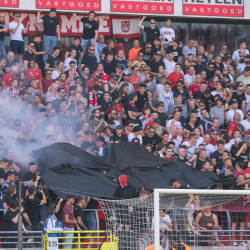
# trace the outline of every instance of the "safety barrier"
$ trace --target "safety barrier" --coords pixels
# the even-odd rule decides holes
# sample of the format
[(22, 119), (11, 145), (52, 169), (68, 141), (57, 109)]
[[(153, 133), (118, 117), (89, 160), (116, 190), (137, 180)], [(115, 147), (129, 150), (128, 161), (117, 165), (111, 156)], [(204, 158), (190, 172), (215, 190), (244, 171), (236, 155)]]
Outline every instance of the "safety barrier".
[[(87, 249), (82, 247), (84, 246), (82, 245), (97, 245), (97, 247), (91, 247), (91, 250), (99, 250), (97, 249), (106, 250), (117, 250), (118, 248), (118, 238), (113, 235), (111, 231), (97, 230), (93, 230), (95, 231), (64, 231), (60, 237), (58, 233), (58, 237), (49, 237), (49, 235), (47, 235), (55, 232), (47, 232), (44, 236), (43, 240), (44, 244), (43, 245), (45, 250), (53, 249), (63, 249), (65, 245), (69, 245), (69, 247), (67, 248), (80, 250), (83, 249)], [(66, 234), (73, 234), (72, 238), (67, 236), (69, 235), (64, 236), (65, 235)], [(89, 240), (89, 239), (93, 239), (95, 241), (89, 242), (91, 241), (85, 242), (85, 240)], [(71, 242), (65, 242), (66, 240), (68, 241), (69, 240)], [(77, 248), (74, 247), (77, 245)]]

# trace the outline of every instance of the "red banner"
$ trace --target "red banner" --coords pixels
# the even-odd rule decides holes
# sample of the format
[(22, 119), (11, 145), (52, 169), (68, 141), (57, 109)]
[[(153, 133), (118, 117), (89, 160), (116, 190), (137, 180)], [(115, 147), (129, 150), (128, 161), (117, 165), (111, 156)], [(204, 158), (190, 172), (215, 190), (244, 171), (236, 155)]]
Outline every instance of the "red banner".
[[(82, 22), (78, 22), (71, 14), (65, 14), (57, 13), (57, 17), (59, 18), (59, 23), (61, 32), (61, 36), (82, 36), (83, 30), (83, 24)], [(28, 30), (28, 34), (34, 34), (37, 32), (41, 32), (42, 34), (43, 28), (43, 24), (37, 24), (36, 21), (36, 17), (37, 13), (27, 12), (20, 12), (20, 20), (26, 28), (27, 23), (30, 19), (31, 23)], [(96, 17), (96, 19), (99, 24), (99, 34), (107, 35), (111, 35), (111, 16), (107, 15), (101, 15)], [(13, 11), (11, 12), (4, 12), (5, 14), (5, 23), (8, 23), (14, 20), (12, 15)], [(43, 15), (43, 13), (41, 13), (41, 18)], [(82, 17), (83, 17), (88, 15), (82, 15)]]
[(224, 17), (244, 17), (244, 4), (243, 0), (229, 0), (225, 1), (207, 0), (183, 0), (183, 15), (187, 15), (196, 16), (194, 15), (203, 16), (219, 16)]
[(160, 2), (143, 1), (139, 0), (126, 1), (116, 0), (111, 0), (111, 11), (113, 12), (134, 13), (140, 13), (149, 14), (153, 13), (162, 14), (173, 14), (173, 0), (167, 0), (169, 1), (164, 0)]
[(19, 8), (19, 0), (0, 0), (0, 7), (8, 7), (15, 8)]
[(90, 10), (97, 11), (101, 11), (101, 0), (36, 0), (36, 8), (39, 9), (46, 9), (55, 8), (59, 10), (71, 10), (80, 11), (78, 10), (85, 11), (92, 11)]

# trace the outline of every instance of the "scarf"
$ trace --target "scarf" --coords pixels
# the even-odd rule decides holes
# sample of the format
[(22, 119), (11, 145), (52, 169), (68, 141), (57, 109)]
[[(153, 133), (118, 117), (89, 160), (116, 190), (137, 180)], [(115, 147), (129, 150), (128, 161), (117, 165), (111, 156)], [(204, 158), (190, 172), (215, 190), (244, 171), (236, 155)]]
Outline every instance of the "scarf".
[(65, 93), (68, 94), (69, 92), (69, 85), (66, 83), (62, 84), (60, 80), (59, 84), (59, 88), (64, 88), (65, 89)]
[(132, 107), (136, 107), (136, 105), (131, 101), (129, 101), (129, 103)]
[(9, 95), (12, 96), (19, 96), (19, 90), (18, 89), (14, 89), (11, 85), (11, 87), (9, 87)]
[(119, 178), (120, 185), (124, 188), (126, 185), (127, 187), (128, 182), (127, 184), (127, 176), (125, 175), (121, 175)]
[[(75, 86), (74, 78), (73, 75), (70, 79), (69, 86), (72, 87), (70, 86)], [(75, 70), (75, 76), (79, 76), (78, 72)], [(70, 71), (69, 69), (68, 74), (71, 75), (71, 70)]]
[(99, 105), (97, 103), (97, 97), (95, 94), (95, 104), (93, 100), (93, 94), (91, 90), (89, 93), (89, 108)]

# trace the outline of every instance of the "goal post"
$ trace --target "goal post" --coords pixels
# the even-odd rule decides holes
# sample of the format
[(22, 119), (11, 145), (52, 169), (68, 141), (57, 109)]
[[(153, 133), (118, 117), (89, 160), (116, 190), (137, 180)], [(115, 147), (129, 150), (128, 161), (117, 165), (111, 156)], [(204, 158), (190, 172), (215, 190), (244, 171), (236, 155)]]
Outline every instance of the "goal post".
[(179, 204), (175, 204), (177, 208), (184, 211), (188, 211), (188, 209), (183, 205), (182, 200), (184, 203), (183, 198), (189, 194), (198, 195), (202, 196), (204, 200), (208, 201), (212, 201), (211, 203), (213, 207), (215, 207), (224, 204), (233, 203), (237, 199), (239, 199), (248, 196), (249, 201), (249, 205), (244, 208), (246, 212), (250, 213), (250, 190), (224, 190), (192, 189), (154, 189), (154, 247), (155, 250), (160, 250), (160, 219), (159, 210), (167, 205), (160, 201), (165, 199), (161, 198), (167, 195), (169, 200), (171, 199), (174, 200), (179, 194), (179, 199), (177, 199), (177, 203), (179, 202)]

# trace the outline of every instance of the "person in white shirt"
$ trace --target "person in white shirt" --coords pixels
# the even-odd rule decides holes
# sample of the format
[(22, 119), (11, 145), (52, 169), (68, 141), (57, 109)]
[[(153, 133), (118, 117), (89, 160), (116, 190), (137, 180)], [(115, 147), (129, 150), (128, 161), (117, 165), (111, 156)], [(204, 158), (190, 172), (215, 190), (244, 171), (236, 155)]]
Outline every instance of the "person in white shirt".
[(195, 82), (196, 75), (195, 74), (194, 66), (189, 66), (186, 71), (188, 73), (184, 75), (184, 82), (186, 87), (189, 87), (190, 84), (194, 82)]
[(128, 141), (131, 142), (133, 142), (131, 141), (135, 138), (138, 138), (141, 144), (143, 143), (142, 138), (142, 134), (141, 136), (142, 132), (142, 127), (138, 126), (136, 126), (133, 128), (133, 132), (132, 133), (128, 135)]
[(242, 110), (238, 109), (238, 104), (237, 100), (231, 100), (229, 104), (231, 106), (231, 110), (228, 110), (227, 112), (227, 116), (230, 121), (233, 121), (233, 116), (234, 118), (235, 113), (239, 113), (241, 118), (241, 120), (242, 122), (244, 118)]
[(64, 62), (64, 68), (65, 66), (64, 70), (66, 71), (70, 70), (70, 65), (69, 65), (71, 61), (75, 61), (76, 64), (75, 69), (76, 70), (77, 65), (77, 61), (74, 59), (76, 55), (77, 54), (76, 49), (72, 48), (70, 51), (70, 57), (66, 58)]
[(157, 150), (160, 155), (160, 157), (164, 157), (164, 154), (166, 150), (166, 145), (161, 142), (159, 143), (158, 144), (156, 147)]
[[(172, 225), (171, 220), (169, 215), (165, 213), (167, 212), (166, 209), (160, 209), (159, 212), (160, 218), (159, 216), (160, 221), (159, 222), (160, 230), (166, 230), (172, 232)], [(154, 218), (153, 216), (151, 227), (151, 231), (154, 231)]]
[(22, 33), (26, 34), (28, 30), (28, 28), (31, 22), (30, 23), (30, 19), (27, 23), (26, 28), (24, 26), (20, 21), (20, 13), (19, 11), (15, 11), (13, 12), (13, 16), (14, 20), (13, 21), (9, 23), (8, 27), (10, 31), (11, 42), (10, 43), (11, 50), (16, 56), (18, 53), (19, 57), (19, 60), (20, 64), (23, 64), (24, 44)]
[(211, 95), (214, 96), (218, 94), (222, 97), (223, 97), (222, 92), (222, 84), (219, 82), (217, 82), (216, 85), (216, 90), (211, 92)]
[(173, 127), (175, 131), (179, 128), (182, 128), (182, 126), (180, 122), (179, 121), (181, 114), (181, 112), (177, 110), (175, 110), (174, 113), (174, 118), (170, 120), (167, 122), (166, 127), (166, 131), (169, 132), (169, 139), (170, 141), (173, 136), (170, 130), (172, 121), (173, 119), (176, 121), (173, 123)]
[(246, 87), (245, 93), (246, 101), (246, 109), (247, 111), (250, 110), (250, 85), (249, 83)]
[(187, 155), (189, 158), (189, 159), (194, 155), (195, 151), (195, 147), (197, 140), (197, 136), (194, 134), (190, 134), (189, 139), (189, 141), (186, 141), (182, 143), (182, 146), (187, 146), (188, 150), (187, 148)]
[(240, 122), (244, 127), (246, 135), (245, 136), (243, 139), (245, 142), (248, 142), (248, 131), (250, 128), (250, 110), (248, 110), (246, 116), (247, 114), (247, 118), (244, 120)]
[(235, 51), (234, 51), (232, 56), (233, 62), (234, 64), (240, 60), (239, 50), (240, 52), (240, 50), (244, 50), (246, 56), (247, 55), (249, 54), (249, 50), (246, 49), (246, 44), (245, 42), (241, 42), (239, 45), (239, 49)]
[(196, 129), (195, 127), (194, 133), (196, 134), (197, 138), (196, 145), (195, 143), (195, 148), (198, 149), (200, 144), (202, 144), (204, 142), (204, 138), (202, 137), (201, 136), (201, 130), (198, 126)]
[(56, 70), (53, 70), (52, 72), (51, 79), (58, 79), (61, 73), (64, 73), (64, 62), (62, 61), (58, 61), (57, 64)]
[(177, 151), (183, 139), (183, 136), (184, 132), (183, 128), (177, 128), (175, 132), (174, 126), (175, 120), (176, 119), (172, 119), (171, 124), (170, 130), (172, 135), (172, 137), (170, 141), (173, 141), (175, 143), (175, 147), (174, 152), (177, 153)]
[(239, 74), (243, 72), (244, 72), (245, 66), (246, 68), (246, 63), (239, 63), (236, 68), (236, 73)]
[(176, 63), (174, 61), (174, 55), (173, 53), (169, 53), (168, 55), (168, 59), (166, 58), (162, 61), (164, 62), (167, 76), (168, 77), (170, 73), (174, 72)]
[(209, 143), (210, 141), (210, 134), (205, 134), (204, 137), (204, 141), (205, 147), (207, 154), (207, 155), (210, 159), (211, 154), (215, 151), (215, 147), (211, 144)]
[(164, 108), (163, 112), (166, 113), (168, 112), (168, 108), (173, 104), (174, 104), (173, 92), (171, 90), (171, 83), (168, 81), (167, 80), (164, 84), (164, 89), (160, 91), (158, 97), (158, 101), (160, 101), (164, 102)]
[(162, 46), (163, 44), (164, 48), (169, 45), (171, 44), (172, 40), (175, 40), (175, 33), (173, 29), (169, 27), (171, 26), (171, 20), (170, 18), (166, 18), (165, 21), (165, 27), (160, 28), (160, 35), (162, 42)]

